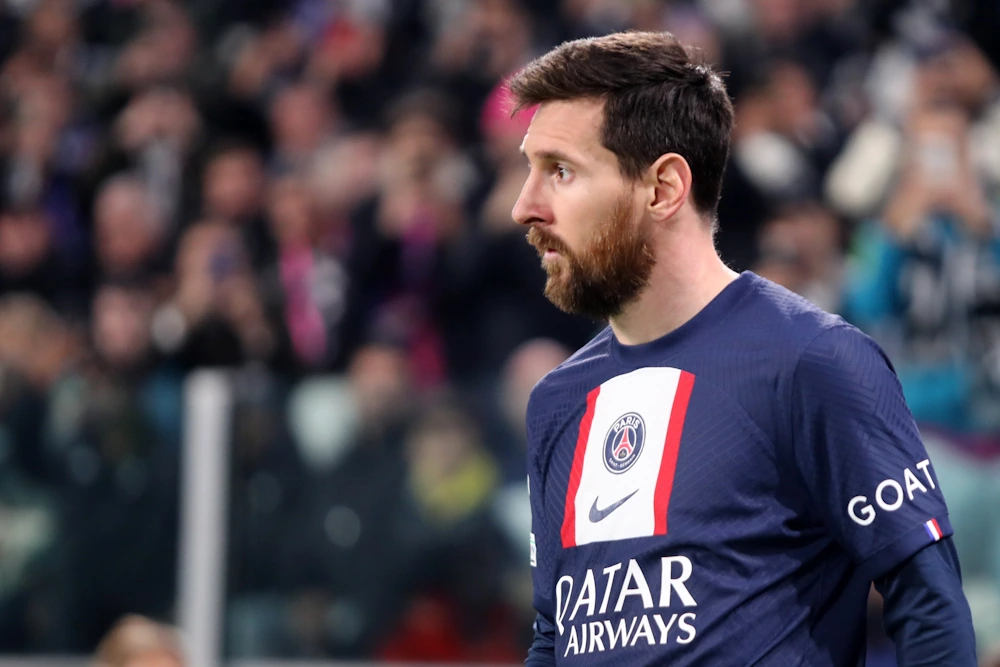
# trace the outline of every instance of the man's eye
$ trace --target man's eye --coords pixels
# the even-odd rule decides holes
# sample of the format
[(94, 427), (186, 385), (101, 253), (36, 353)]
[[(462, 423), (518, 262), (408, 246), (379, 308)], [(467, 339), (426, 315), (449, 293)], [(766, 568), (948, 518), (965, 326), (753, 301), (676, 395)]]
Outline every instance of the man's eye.
[(557, 180), (563, 181), (569, 178), (570, 174), (569, 170), (563, 166), (557, 166), (555, 172)]

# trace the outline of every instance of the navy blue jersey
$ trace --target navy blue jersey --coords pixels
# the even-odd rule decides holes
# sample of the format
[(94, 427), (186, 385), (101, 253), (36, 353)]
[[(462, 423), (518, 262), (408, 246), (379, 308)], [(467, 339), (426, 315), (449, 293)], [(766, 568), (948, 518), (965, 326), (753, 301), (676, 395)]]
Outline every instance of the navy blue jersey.
[(887, 357), (866, 334), (778, 286), (747, 271), (689, 322), (662, 338), (643, 345), (622, 346), (608, 328), (535, 386), (528, 408), (528, 459), (534, 599), (541, 624), (554, 629), (556, 662), (576, 665), (852, 666), (863, 664), (866, 601), (871, 581), (952, 532), (932, 467)]

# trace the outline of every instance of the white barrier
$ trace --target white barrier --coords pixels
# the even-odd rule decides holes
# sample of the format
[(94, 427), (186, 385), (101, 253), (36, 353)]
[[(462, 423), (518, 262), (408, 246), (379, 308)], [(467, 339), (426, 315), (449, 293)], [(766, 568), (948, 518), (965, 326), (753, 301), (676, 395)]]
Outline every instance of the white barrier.
[(181, 499), (181, 517), (179, 541), (178, 602), (178, 624), (184, 636), (190, 667), (215, 667), (220, 663), (226, 575), (226, 544), (228, 501), (228, 471), (232, 393), (231, 378), (222, 371), (199, 370), (189, 375), (185, 388), (185, 412)]

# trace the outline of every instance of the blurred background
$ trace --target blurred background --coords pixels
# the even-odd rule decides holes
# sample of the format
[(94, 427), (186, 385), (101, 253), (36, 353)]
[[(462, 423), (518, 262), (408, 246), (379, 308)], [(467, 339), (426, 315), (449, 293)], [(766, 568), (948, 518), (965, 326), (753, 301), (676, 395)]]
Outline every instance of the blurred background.
[[(1000, 5), (990, 0), (0, 0), (0, 664), (82, 664), (97, 653), (107, 665), (164, 667), (216, 661), (401, 661), (519, 663), (532, 636), (523, 414), (532, 385), (597, 331), (592, 323), (558, 313), (541, 295), (545, 275), (509, 215), (527, 171), (517, 150), (529, 118), (506, 114), (502, 78), (563, 40), (629, 28), (672, 31), (725, 72), (738, 123), (721, 206), (720, 252), (730, 265), (777, 281), (872, 333), (892, 357), (949, 503), (984, 662), (1000, 643)], [(892, 654), (873, 612), (869, 665), (892, 666)]]

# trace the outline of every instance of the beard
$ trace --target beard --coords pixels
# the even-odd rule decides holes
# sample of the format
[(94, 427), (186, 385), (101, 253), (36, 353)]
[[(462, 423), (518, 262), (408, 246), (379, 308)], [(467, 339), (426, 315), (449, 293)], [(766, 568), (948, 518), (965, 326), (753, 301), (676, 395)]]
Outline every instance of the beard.
[(550, 249), (557, 251), (559, 256), (542, 264), (548, 276), (544, 294), (559, 310), (603, 321), (619, 314), (628, 303), (635, 299), (648, 282), (656, 262), (648, 229), (645, 225), (633, 225), (631, 217), (630, 198), (625, 194), (620, 197), (613, 207), (607, 222), (601, 225), (589, 243), (578, 253), (573, 252), (557, 237), (540, 227), (532, 227), (527, 234), (527, 241), (535, 247), (541, 257)]

